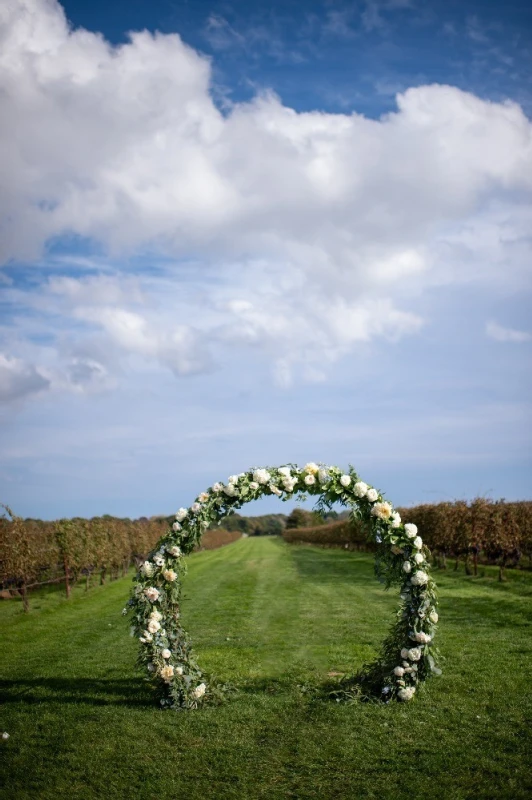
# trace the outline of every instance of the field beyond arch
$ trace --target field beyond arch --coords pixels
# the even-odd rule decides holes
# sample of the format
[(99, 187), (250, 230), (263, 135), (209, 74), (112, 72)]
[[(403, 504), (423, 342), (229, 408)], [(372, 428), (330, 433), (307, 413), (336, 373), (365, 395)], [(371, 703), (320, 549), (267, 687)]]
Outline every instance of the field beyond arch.
[(444, 669), (410, 705), (342, 705), (313, 699), (312, 689), (328, 679), (328, 674), (355, 670), (374, 657), (397, 608), (397, 593), (385, 592), (374, 578), (372, 555), (288, 544), (275, 537), (248, 537), (219, 550), (192, 554), (184, 587), (183, 615), (203, 668), (235, 688), (225, 704), (192, 712), (163, 712), (154, 706), (150, 688), (134, 667), (137, 647), (121, 614), (131, 584), (128, 577), (86, 593), (78, 586), (69, 602), (55, 592), (39, 591), (27, 616), (17, 600), (0, 603), (1, 728), (11, 735), (2, 745), (0, 782), (16, 800), (68, 798), (177, 798), (265, 798), (388, 798), (392, 799), (525, 798), (532, 787), (526, 757), (530, 747), (530, 622), (531, 574), (510, 570), (508, 583), (500, 584), (490, 572), (478, 579), (435, 571), (441, 597), (439, 639)]

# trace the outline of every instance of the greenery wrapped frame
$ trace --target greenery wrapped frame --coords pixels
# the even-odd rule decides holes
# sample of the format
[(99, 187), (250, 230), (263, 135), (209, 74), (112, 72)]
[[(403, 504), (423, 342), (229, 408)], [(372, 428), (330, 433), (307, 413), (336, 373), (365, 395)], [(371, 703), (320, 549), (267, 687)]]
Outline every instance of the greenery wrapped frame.
[(400, 585), (400, 602), (395, 621), (383, 643), (378, 658), (356, 675), (344, 680), (334, 693), (337, 699), (350, 699), (357, 695), (387, 702), (393, 699), (407, 701), (412, 699), (420, 685), (433, 673), (439, 674), (434, 638), (438, 621), (436, 587), (430, 573), (429, 556), (415, 525), (402, 522), (399, 514), (380, 492), (361, 480), (352, 467), (346, 472), (335, 466), (326, 466), (312, 462), (301, 468), (293, 464), (277, 467), (256, 468), (230, 477), (226, 483), (219, 482), (200, 494), (189, 508), (179, 509), (174, 522), (136, 574), (132, 593), (126, 609), (132, 616), (132, 634), (138, 637), (140, 645), (139, 661), (159, 691), (162, 708), (185, 709), (196, 708), (218, 694), (196, 663), (189, 638), (182, 625), (180, 607), (182, 578), (186, 570), (184, 557), (198, 545), (205, 530), (248, 502), (271, 494), (287, 500), (304, 495), (318, 496), (316, 509), (322, 511), (339, 502), (349, 509), (353, 518), (365, 524), (370, 539), (375, 545), (375, 568), (377, 576), (386, 586)]

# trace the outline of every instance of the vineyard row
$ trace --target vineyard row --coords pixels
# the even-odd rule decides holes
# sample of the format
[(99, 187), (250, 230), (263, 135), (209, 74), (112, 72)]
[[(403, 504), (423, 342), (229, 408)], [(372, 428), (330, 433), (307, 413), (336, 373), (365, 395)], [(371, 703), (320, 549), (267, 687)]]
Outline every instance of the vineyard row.
[[(47, 584), (64, 582), (66, 596), (70, 596), (72, 586), (83, 579), (88, 590), (95, 580), (102, 584), (126, 574), (130, 567), (141, 563), (168, 529), (169, 520), (165, 518), (142, 519), (135, 521), (106, 517), (87, 519), (64, 519), (52, 522), (22, 519), (13, 514), (9, 508), (4, 507), (7, 513), (0, 520), (0, 586), (5, 596), (14, 591), (22, 596), (25, 611), (29, 608), (28, 590)], [(218, 529), (206, 532), (202, 540), (202, 549), (213, 549), (241, 538), (241, 532)]]
[[(530, 565), (532, 558), (532, 501), (516, 502), (494, 501), (478, 498), (469, 503), (462, 501), (421, 505), (411, 508), (398, 508), (403, 521), (416, 524), (425, 543), (431, 551), (435, 565), (446, 569), (448, 559), (454, 559), (455, 568), (463, 560), (467, 572), (477, 574), (478, 563), (499, 564), (501, 580), (507, 565), (517, 566), (524, 556)], [(339, 546), (350, 549), (369, 549), (367, 532), (359, 521), (345, 520), (327, 525), (285, 529), (283, 535), (286, 541), (315, 544), (325, 546)]]

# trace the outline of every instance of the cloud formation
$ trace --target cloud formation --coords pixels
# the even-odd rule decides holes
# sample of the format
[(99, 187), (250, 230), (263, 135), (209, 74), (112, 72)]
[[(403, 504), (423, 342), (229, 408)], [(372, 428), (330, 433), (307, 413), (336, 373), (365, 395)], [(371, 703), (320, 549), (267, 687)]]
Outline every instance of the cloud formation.
[(521, 343), (531, 341), (532, 339), (532, 335), (528, 332), (505, 327), (493, 321), (491, 321), (486, 324), (486, 333), (488, 337), (496, 341), (503, 342)]
[(35, 394), (48, 388), (50, 384), (49, 379), (44, 375), (33, 365), (25, 363), (19, 359), (9, 357), (4, 354), (0, 353), (0, 402), (5, 403), (10, 403), (18, 400), (28, 395)]
[[(394, 339), (421, 330), (424, 314), (420, 296), (425, 288), (455, 281), (500, 280), (500, 265), (519, 278), (531, 225), (528, 201), (532, 186), (532, 125), (515, 102), (491, 103), (450, 86), (434, 85), (411, 88), (397, 96), (397, 111), (374, 121), (355, 114), (298, 113), (267, 91), (222, 113), (212, 100), (211, 62), (174, 35), (134, 33), (126, 44), (113, 47), (99, 34), (70, 28), (56, 0), (15, 0), (0, 7), (0, 159), (4, 188), (0, 209), (0, 262), (13, 264), (40, 259), (49, 240), (72, 234), (98, 242), (119, 265), (111, 277), (56, 276), (43, 284), (41, 298), (76, 329), (67, 369), (59, 344), (57, 369), (66, 383), (102, 376), (110, 367), (94, 356), (85, 339), (108, 342), (110, 351), (161, 365), (180, 376), (212, 369), (214, 346), (261, 346), (285, 383), (296, 363), (309, 375), (320, 375), (323, 363), (336, 360), (359, 343), (381, 338)], [(146, 252), (167, 259), (161, 278), (134, 290), (123, 259)], [(193, 289), (183, 281), (183, 260), (194, 261)], [(375, 10), (407, 3), (367, 4)]]

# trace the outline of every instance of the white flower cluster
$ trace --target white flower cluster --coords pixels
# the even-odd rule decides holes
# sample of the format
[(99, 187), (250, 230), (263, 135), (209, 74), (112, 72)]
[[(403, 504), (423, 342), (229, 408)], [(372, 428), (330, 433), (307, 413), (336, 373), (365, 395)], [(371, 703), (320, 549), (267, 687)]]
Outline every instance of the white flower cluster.
[(174, 667), (171, 665), (165, 665), (160, 671), (160, 675), (162, 679), (166, 682), (170, 683), (174, 675)]
[(265, 469), (258, 469), (253, 472), (253, 481), (260, 485), (264, 485), (269, 483), (271, 479), (270, 473)]
[(398, 690), (398, 698), (402, 701), (408, 701), (412, 699), (416, 690), (415, 686), (408, 686), (410, 687), (405, 687)]
[(150, 562), (146, 561), (142, 564), (142, 565), (140, 569), (141, 574), (145, 577), (149, 578), (153, 576), (154, 569), (152, 564)]
[(160, 594), (159, 590), (154, 587), (149, 587), (144, 590), (144, 594), (151, 603), (154, 603), (158, 601)]
[(427, 584), (429, 578), (427, 573), (423, 570), (419, 570), (415, 572), (410, 580), (411, 584), (415, 586), (422, 586)]
[(393, 512), (393, 508), (389, 502), (376, 502), (372, 508), (371, 513), (372, 515), (377, 517), (382, 520), (390, 520), (392, 516)]

